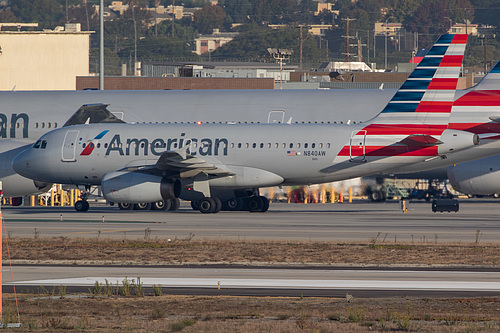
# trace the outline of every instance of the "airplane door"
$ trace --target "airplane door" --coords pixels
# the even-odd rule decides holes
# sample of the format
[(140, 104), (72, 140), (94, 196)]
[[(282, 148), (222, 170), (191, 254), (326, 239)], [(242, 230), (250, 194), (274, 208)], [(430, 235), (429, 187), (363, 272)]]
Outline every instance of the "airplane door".
[(284, 122), (285, 112), (284, 110), (273, 110), (269, 112), (268, 119), (268, 123), (282, 123)]
[(350, 140), (349, 151), (350, 149), (350, 162), (355, 162), (361, 163), (366, 162), (366, 138), (367, 130), (357, 130), (352, 132)]
[(67, 162), (71, 162), (76, 161), (76, 144), (79, 133), (79, 131), (78, 131), (71, 130), (66, 133), (62, 148), (62, 161)]

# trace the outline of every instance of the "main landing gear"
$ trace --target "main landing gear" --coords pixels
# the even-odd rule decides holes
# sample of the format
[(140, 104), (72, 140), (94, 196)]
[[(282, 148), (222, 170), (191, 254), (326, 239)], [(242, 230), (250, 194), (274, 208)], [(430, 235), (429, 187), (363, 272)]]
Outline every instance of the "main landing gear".
[(138, 211), (155, 210), (161, 211), (163, 210), (170, 211), (174, 211), (179, 209), (180, 204), (180, 200), (177, 198), (173, 199), (163, 200), (151, 203), (135, 203), (137, 204), (129, 203), (118, 203), (119, 210), (140, 210)]
[(262, 196), (251, 196), (253, 197), (239, 198), (235, 198), (222, 202), (219, 198), (215, 197), (205, 197), (198, 201), (191, 201), (191, 206), (194, 210), (198, 210), (202, 213), (217, 213), (222, 210), (227, 211), (238, 211), (261, 212), (266, 212), (269, 207), (269, 201), (266, 197)]
[(75, 210), (79, 212), (84, 212), (89, 210), (90, 206), (87, 200), (88, 198), (88, 193), (90, 190), (90, 186), (85, 186), (85, 188), (83, 192), (82, 192), (80, 196), (81, 200), (76, 201), (74, 205)]

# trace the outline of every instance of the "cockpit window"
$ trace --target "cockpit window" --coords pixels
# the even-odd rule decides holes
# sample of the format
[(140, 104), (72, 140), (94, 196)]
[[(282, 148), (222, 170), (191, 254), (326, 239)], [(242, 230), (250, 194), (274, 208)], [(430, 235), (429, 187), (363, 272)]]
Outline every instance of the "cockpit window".
[(42, 140), (40, 148), (43, 149), (45, 149), (47, 145), (47, 141), (46, 140)]
[(33, 148), (38, 149), (39, 149), (41, 144), (41, 140), (38, 140), (38, 142), (37, 140), (33, 146)]

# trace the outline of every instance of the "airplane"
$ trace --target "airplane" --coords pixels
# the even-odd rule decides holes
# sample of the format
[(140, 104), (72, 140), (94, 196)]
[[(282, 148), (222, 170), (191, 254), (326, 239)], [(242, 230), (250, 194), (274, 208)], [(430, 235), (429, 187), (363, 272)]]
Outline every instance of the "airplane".
[(130, 123), (184, 123), (200, 121), (207, 123), (245, 122), (250, 123), (285, 122), (291, 119), (293, 123), (331, 123), (360, 122), (370, 118), (394, 96), (395, 90), (215, 90), (179, 91), (0, 91), (0, 179), (3, 183), (3, 190), (6, 197), (19, 197), (45, 192), (52, 184), (33, 181), (17, 174), (12, 168), (12, 160), (21, 151), (29, 147), (42, 135), (56, 128), (60, 128), (73, 113), (84, 105), (90, 105), (102, 103), (109, 104), (108, 109), (119, 118)]
[[(499, 152), (500, 141), (495, 139), (480, 143), (478, 134), (471, 132), (482, 126), (493, 131), (500, 130), (488, 117), (497, 116), (491, 112), (475, 112), (476, 99), (487, 93), (479, 90), (465, 93), (455, 100), (455, 91), (467, 36), (448, 34), (441, 37), (378, 116), (365, 123), (327, 124), (187, 124), (130, 124), (118, 123), (79, 125), (55, 130), (44, 135), (30, 148), (17, 155), (13, 162), (14, 169), (22, 175), (40, 181), (89, 186), (101, 185), (105, 198), (113, 202), (151, 202), (182, 199), (191, 201), (192, 207), (204, 213), (216, 213), (224, 207), (231, 210), (267, 211), (269, 201), (258, 194), (258, 187), (323, 183), (396, 170), (408, 170), (417, 171), (493, 155)], [(89, 210), (85, 198), (74, 206), (79, 211)], [(497, 89), (492, 95), (500, 94)]]

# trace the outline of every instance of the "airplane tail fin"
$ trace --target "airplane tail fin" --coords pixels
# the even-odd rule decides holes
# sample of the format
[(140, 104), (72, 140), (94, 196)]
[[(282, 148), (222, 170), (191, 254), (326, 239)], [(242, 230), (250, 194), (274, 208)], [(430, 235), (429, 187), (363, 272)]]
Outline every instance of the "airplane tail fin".
[(484, 77), (476, 86), (472, 87), (471, 91), (472, 90), (498, 90), (500, 86), (500, 61), (496, 63), (496, 64)]
[[(386, 131), (393, 126), (396, 131), (404, 127), (408, 129), (413, 128), (417, 130), (424, 127), (432, 131), (427, 134), (439, 134), (447, 127), (463, 60), (468, 34), (446, 34), (441, 36), (417, 66), (383, 110), (371, 123), (365, 130), (369, 133), (381, 127)], [(436, 129), (439, 133), (431, 130)]]
[(452, 115), (451, 113), (449, 128), (465, 131), (477, 134), (481, 139), (500, 140), (500, 60), (480, 82), (454, 101)]

